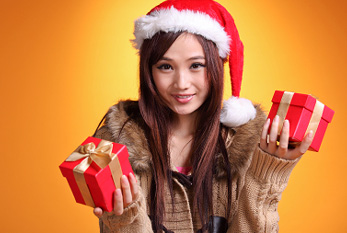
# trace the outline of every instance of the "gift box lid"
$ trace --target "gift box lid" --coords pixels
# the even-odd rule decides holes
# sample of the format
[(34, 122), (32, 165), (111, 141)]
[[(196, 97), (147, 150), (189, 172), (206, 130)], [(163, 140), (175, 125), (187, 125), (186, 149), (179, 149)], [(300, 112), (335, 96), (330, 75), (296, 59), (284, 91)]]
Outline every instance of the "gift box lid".
[[(312, 112), (315, 106), (317, 99), (312, 96), (307, 94), (295, 93), (294, 94), (290, 103), (291, 106), (296, 106), (304, 108)], [(332, 119), (334, 114), (334, 111), (325, 105), (324, 104), (324, 108), (322, 118), (326, 121), (330, 123)], [(280, 103), (283, 95), (285, 91), (280, 91), (276, 90), (272, 99), (273, 104), (274, 103)]]

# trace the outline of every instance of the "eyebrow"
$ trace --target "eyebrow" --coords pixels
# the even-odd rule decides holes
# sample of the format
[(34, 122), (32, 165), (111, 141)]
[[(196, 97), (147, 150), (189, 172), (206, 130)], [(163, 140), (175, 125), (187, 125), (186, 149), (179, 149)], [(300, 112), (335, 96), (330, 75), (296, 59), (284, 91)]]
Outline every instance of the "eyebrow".
[(203, 56), (195, 56), (190, 58), (187, 60), (191, 60), (204, 59), (205, 61), (205, 57)]
[[(205, 57), (203, 56), (195, 56), (191, 57), (187, 60), (196, 60), (201, 59), (205, 60)], [(172, 61), (173, 59), (167, 57), (163, 57), (159, 60)]]

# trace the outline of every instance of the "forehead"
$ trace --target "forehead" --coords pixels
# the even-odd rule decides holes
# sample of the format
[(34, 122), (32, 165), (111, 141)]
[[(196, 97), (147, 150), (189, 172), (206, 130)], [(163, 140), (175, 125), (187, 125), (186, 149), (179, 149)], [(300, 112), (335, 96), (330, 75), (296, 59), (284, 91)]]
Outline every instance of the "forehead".
[(188, 59), (192, 57), (204, 57), (204, 52), (202, 47), (196, 36), (194, 34), (186, 33), (182, 33), (175, 41), (166, 52), (164, 55), (165, 58), (176, 59), (174, 58), (181, 59)]

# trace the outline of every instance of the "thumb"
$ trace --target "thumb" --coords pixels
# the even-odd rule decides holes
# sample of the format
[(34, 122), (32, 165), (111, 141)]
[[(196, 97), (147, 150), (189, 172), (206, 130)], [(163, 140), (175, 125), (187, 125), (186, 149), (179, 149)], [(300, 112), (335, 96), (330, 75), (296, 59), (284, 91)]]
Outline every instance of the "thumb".
[(98, 207), (94, 208), (93, 212), (95, 216), (99, 217), (98, 218), (102, 217), (103, 213), (102, 209)]

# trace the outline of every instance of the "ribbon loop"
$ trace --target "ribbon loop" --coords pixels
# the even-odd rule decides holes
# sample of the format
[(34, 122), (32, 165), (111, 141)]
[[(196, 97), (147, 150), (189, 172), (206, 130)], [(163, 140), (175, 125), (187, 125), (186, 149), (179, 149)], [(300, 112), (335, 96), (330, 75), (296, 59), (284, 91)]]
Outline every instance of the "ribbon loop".
[(84, 166), (78, 167), (76, 170), (83, 172), (88, 168), (93, 161), (102, 169), (106, 167), (112, 159), (113, 156), (112, 153), (113, 146), (111, 142), (105, 140), (101, 140), (97, 147), (92, 142), (79, 147), (65, 160), (68, 161), (76, 161), (80, 159), (85, 158), (86, 161), (83, 162)]

